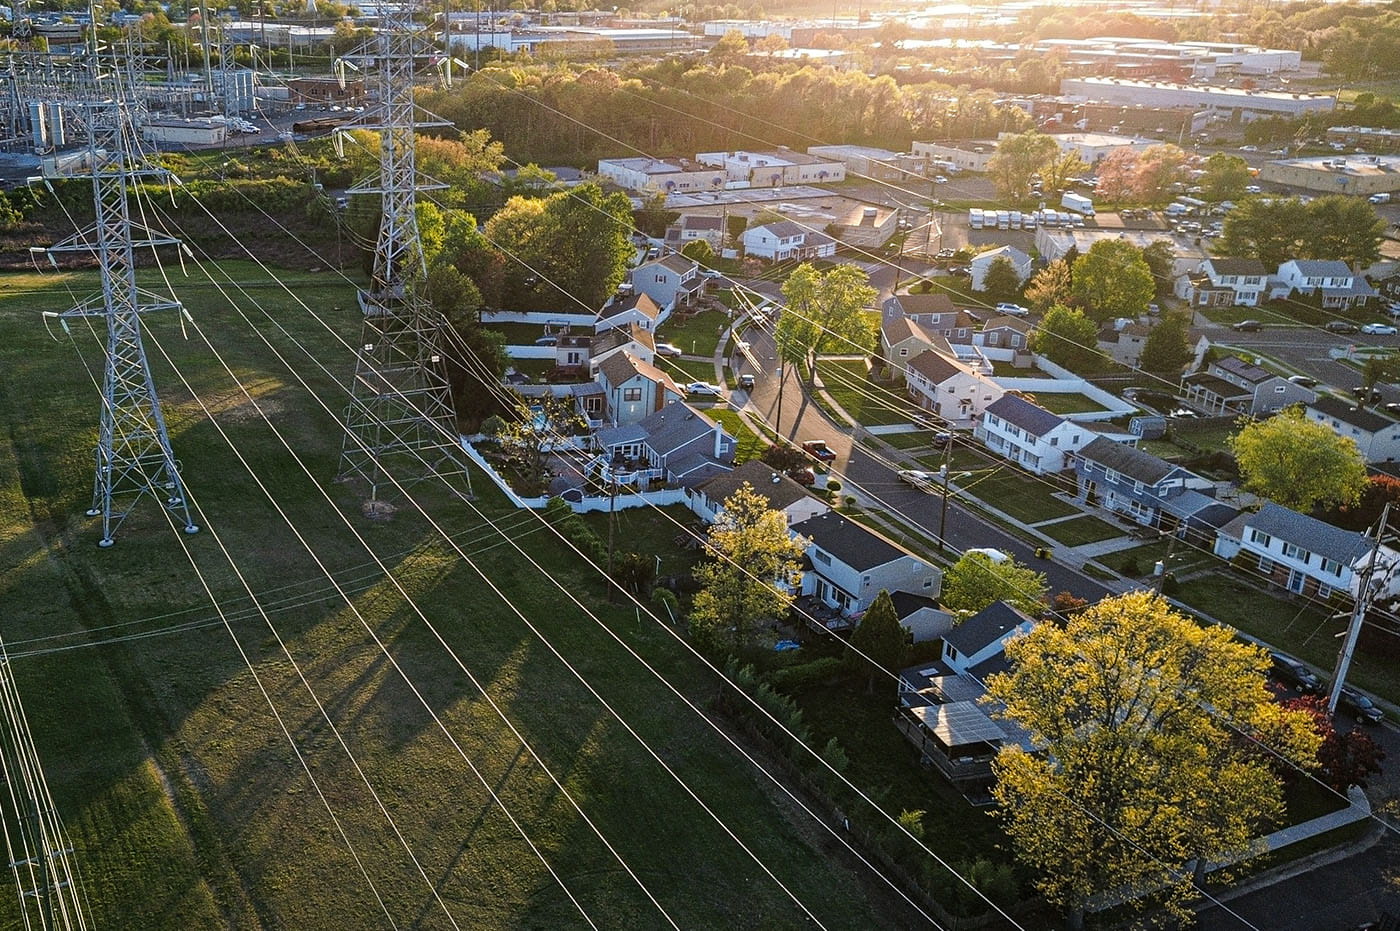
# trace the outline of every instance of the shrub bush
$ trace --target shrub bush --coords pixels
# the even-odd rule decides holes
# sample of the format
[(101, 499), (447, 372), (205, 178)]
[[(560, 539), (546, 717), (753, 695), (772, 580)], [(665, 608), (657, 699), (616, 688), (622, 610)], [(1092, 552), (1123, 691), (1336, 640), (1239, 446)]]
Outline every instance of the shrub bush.
[(1132, 555), (1128, 555), (1120, 562), (1120, 571), (1125, 576), (1136, 578), (1141, 575), (1141, 567), (1136, 557)]
[(775, 670), (767, 675), (767, 679), (774, 689), (791, 694), (822, 684), (841, 674), (843, 666), (840, 659), (828, 656), (797, 665)]

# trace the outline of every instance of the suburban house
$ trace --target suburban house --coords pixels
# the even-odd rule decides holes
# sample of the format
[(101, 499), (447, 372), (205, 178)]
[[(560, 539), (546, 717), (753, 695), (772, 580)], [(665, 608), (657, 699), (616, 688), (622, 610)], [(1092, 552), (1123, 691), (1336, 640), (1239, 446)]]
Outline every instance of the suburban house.
[(955, 620), (953, 615), (939, 608), (935, 600), (926, 596), (903, 592), (891, 592), (891, 599), (900, 623), (908, 632), (913, 643), (930, 642), (940, 638), (952, 628)]
[(1073, 458), (1080, 499), (1093, 503), (1095, 499), (1106, 509), (1126, 516), (1142, 525), (1176, 533), (1192, 533), (1198, 536), (1211, 535), (1238, 513), (1237, 509), (1215, 499), (1215, 483), (1185, 469), (1130, 446), (1100, 437), (1082, 448)]
[(835, 240), (823, 233), (807, 229), (792, 221), (784, 220), (746, 229), (741, 240), (748, 256), (778, 261), (793, 259), (806, 259), (830, 257), (835, 254), (837, 244)]
[(716, 254), (720, 254), (725, 234), (723, 217), (695, 214), (683, 214), (676, 222), (665, 231), (665, 243), (677, 252), (692, 241), (704, 240)]
[(1004, 245), (997, 248), (982, 252), (972, 258), (969, 264), (972, 288), (979, 291), (985, 289), (986, 277), (993, 263), (999, 258), (1005, 258), (1011, 265), (1016, 274), (1019, 283), (1024, 284), (1033, 272), (1033, 260), (1030, 256), (1013, 246)]
[(1283, 298), (1292, 295), (1303, 299), (1320, 294), (1322, 308), (1344, 309), (1377, 297), (1377, 292), (1363, 278), (1354, 274), (1344, 262), (1337, 260), (1308, 260), (1294, 259), (1281, 264), (1275, 277), (1270, 282), (1270, 298)]
[(898, 231), (898, 211), (884, 207), (856, 204), (846, 214), (838, 216), (827, 228), (838, 241), (849, 246), (865, 249), (879, 249)]
[(973, 433), (989, 451), (1016, 463), (1036, 474), (1057, 473), (1068, 467), (1071, 454), (1100, 436), (1082, 424), (1070, 421), (1018, 396), (1007, 394), (988, 405)]
[(614, 482), (644, 490), (653, 485), (670, 483), (689, 487), (700, 484), (731, 469), (736, 447), (735, 438), (701, 412), (682, 402), (674, 402), (638, 421), (600, 430), (594, 435), (599, 454), (589, 468), (604, 484)]
[(1002, 315), (987, 320), (978, 333), (974, 334), (973, 340), (974, 344), (989, 348), (1002, 348), (1015, 350), (1021, 353), (1029, 351), (1030, 337), (1032, 330), (1032, 325), (1020, 318), (1007, 315)]
[(693, 303), (702, 296), (706, 280), (701, 274), (699, 264), (684, 255), (673, 253), (662, 258), (643, 263), (628, 273), (635, 294), (648, 296), (665, 314)]
[(1212, 257), (1201, 261), (1194, 273), (1178, 276), (1174, 284), (1175, 295), (1195, 307), (1257, 306), (1267, 289), (1269, 274), (1259, 259), (1243, 258)]
[[(1245, 562), (1291, 593), (1326, 599), (1336, 593), (1351, 596), (1357, 571), (1363, 569), (1371, 549), (1371, 541), (1363, 534), (1342, 529), (1270, 502), (1266, 502), (1258, 512), (1242, 514), (1219, 529), (1214, 548), (1215, 554), (1225, 559)], [(1377, 557), (1377, 566), (1387, 570), (1395, 566), (1400, 554), (1383, 545)]]
[(1115, 362), (1128, 367), (1137, 367), (1148, 337), (1151, 331), (1150, 327), (1137, 321), (1122, 320), (1102, 329), (1097, 336), (1097, 348)]
[(574, 333), (571, 327), (566, 326), (556, 333), (555, 350), (555, 367), (564, 370), (586, 370), (589, 363), (593, 333)]
[(687, 490), (687, 503), (691, 510), (704, 521), (714, 522), (723, 509), (723, 502), (746, 484), (768, 502), (769, 508), (783, 513), (789, 526), (827, 512), (831, 509), (825, 502), (812, 495), (800, 484), (760, 460), (755, 459)]
[(1306, 418), (1327, 425), (1340, 435), (1351, 438), (1366, 462), (1388, 462), (1400, 459), (1400, 422), (1371, 409), (1361, 408), (1351, 402), (1328, 395), (1319, 395), (1316, 400), (1306, 407)]
[(880, 330), (881, 348), (880, 356), (896, 369), (902, 369), (910, 359), (928, 349), (942, 348), (946, 354), (951, 355), (946, 338), (928, 332), (910, 318), (903, 315), (886, 315), (882, 317)]
[(655, 356), (655, 343), (653, 334), (636, 323), (630, 323), (622, 326), (612, 327), (590, 335), (586, 361), (591, 374), (596, 375), (599, 366), (608, 358), (617, 353), (625, 351), (637, 359), (650, 364), (654, 364)]
[(684, 400), (684, 393), (667, 374), (654, 366), (623, 351), (610, 356), (598, 366), (597, 380), (605, 392), (610, 422), (616, 426), (636, 423), (677, 401)]
[(927, 333), (941, 335), (951, 343), (971, 344), (979, 322), (966, 311), (955, 306), (947, 294), (939, 292), (923, 294), (896, 294), (885, 300), (882, 306), (882, 321), (895, 316), (906, 316)]
[(894, 723), (920, 753), (921, 760), (934, 766), (960, 790), (975, 800), (985, 800), (993, 781), (991, 764), (1001, 747), (1010, 743), (1030, 751), (1035, 749), (1027, 732), (1011, 723), (995, 717), (1001, 706), (986, 702), (985, 677), (1006, 667), (1004, 648), (1010, 638), (1029, 632), (1035, 624), (1030, 617), (999, 601), (943, 634), (941, 661), (900, 671), (899, 679), (899, 709)]
[(910, 359), (904, 369), (904, 377), (908, 396), (921, 408), (937, 415), (947, 421), (966, 426), (982, 415), (989, 405), (1005, 394), (1004, 390), (987, 375), (963, 362), (929, 348)]
[(1233, 356), (1229, 356), (1210, 363), (1206, 371), (1187, 376), (1182, 381), (1183, 396), (1194, 405), (1211, 414), (1265, 416), (1297, 403), (1309, 404), (1317, 398), (1316, 392), (1297, 384), (1258, 365)]
[(998, 601), (968, 618), (944, 635), (941, 662), (956, 674), (968, 673), (987, 662), (1002, 656), (1007, 642), (1014, 637), (1029, 633), (1035, 625), (1034, 619), (1007, 603)]
[(928, 562), (873, 531), (833, 511), (828, 511), (793, 524), (790, 531), (806, 542), (806, 553), (798, 609), (831, 630), (850, 629), (852, 618), (868, 609), (880, 591), (902, 592), (936, 598), (941, 589), (942, 571)]
[(594, 325), (595, 331), (600, 332), (609, 328), (635, 324), (648, 331), (654, 331), (657, 325), (665, 320), (670, 311), (664, 312), (653, 299), (644, 293), (635, 293), (630, 295), (614, 297), (600, 309)]

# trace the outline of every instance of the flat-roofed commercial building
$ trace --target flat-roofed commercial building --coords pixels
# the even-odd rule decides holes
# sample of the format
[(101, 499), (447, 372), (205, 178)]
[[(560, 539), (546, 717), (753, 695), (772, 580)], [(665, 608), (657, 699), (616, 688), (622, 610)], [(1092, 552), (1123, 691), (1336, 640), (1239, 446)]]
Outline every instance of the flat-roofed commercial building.
[(1229, 120), (1244, 122), (1271, 116), (1298, 117), (1311, 113), (1330, 112), (1335, 108), (1335, 98), (1327, 95), (1296, 94), (1239, 88), (1126, 80), (1100, 77), (1062, 78), (1060, 90), (1062, 95), (1129, 106), (1158, 107), (1191, 106), (1226, 114)]
[(1368, 196), (1374, 194), (1400, 191), (1400, 155), (1354, 155), (1347, 156), (1283, 159), (1266, 163), (1260, 170), (1259, 180), (1328, 193), (1341, 193)]

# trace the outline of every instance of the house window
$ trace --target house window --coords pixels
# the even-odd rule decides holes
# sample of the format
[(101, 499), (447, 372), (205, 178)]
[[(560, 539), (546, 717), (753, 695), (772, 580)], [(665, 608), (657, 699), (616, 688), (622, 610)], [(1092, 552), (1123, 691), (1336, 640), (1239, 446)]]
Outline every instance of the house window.
[(871, 576), (867, 574), (867, 575), (862, 576), (862, 587), (868, 587), (871, 583)]
[(602, 398), (597, 396), (592, 396), (585, 399), (585, 412), (592, 414), (601, 412), (602, 408)]
[(575, 366), (581, 364), (581, 353), (576, 351), (571, 351), (566, 354), (566, 365)]
[(1058, 437), (1054, 437), (1050, 439), (1049, 445), (1055, 448), (1058, 444)]
[(1283, 555), (1288, 558), (1299, 560), (1306, 564), (1309, 560), (1311, 554), (1296, 544), (1285, 542), (1282, 547)]
[(1321, 558), (1321, 572), (1336, 576), (1341, 576), (1342, 565), (1339, 562), (1325, 558)]
[(927, 589), (932, 588), (934, 582), (933, 577), (926, 577), (923, 582), (923, 588)]
[(642, 400), (642, 389), (639, 387), (633, 387), (623, 389), (623, 402), (637, 402)]
[(1253, 542), (1265, 547), (1267, 547), (1271, 544), (1272, 540), (1270, 536), (1255, 529), (1251, 528), (1249, 532), (1249, 539)]
[(1274, 562), (1270, 558), (1263, 556), (1259, 556), (1259, 570), (1264, 573), (1271, 574), (1274, 567)]
[(823, 551), (817, 549), (814, 550), (813, 557), (815, 561), (828, 566), (831, 564), (831, 557)]
[(1285, 386), (1279, 385), (1274, 388), (1275, 392), (1280, 394), (1285, 392)]
[(909, 352), (908, 348), (900, 348), (898, 355), (901, 357), (907, 357)]
[(1319, 583), (1317, 590), (1317, 596), (1322, 599), (1329, 598), (1333, 592), (1333, 587), (1324, 583)]

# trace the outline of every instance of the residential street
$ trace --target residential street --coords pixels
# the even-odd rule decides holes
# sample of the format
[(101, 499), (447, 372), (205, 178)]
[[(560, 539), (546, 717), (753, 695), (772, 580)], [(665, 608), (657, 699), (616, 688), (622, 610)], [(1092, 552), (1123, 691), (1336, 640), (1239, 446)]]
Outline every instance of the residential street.
[[(837, 427), (807, 398), (795, 373), (789, 373), (783, 390), (780, 435), (797, 444), (809, 439), (823, 439), (839, 456), (831, 466), (847, 490), (878, 501), (888, 515), (912, 525), (928, 537), (936, 539), (940, 528), (942, 495), (925, 493), (900, 482), (896, 474), (898, 466), (883, 460), (853, 442), (850, 432)], [(1052, 594), (1065, 590), (1094, 601), (1108, 592), (1101, 583), (1065, 566), (1035, 557), (1034, 548), (960, 505), (955, 492), (948, 499), (945, 537), (953, 552), (973, 547), (993, 547), (1014, 556), (1019, 561), (1046, 573)], [(753, 355), (765, 364), (764, 371), (756, 373), (756, 383), (750, 399), (754, 407), (769, 425), (779, 424), (777, 366), (771, 334), (754, 327), (747, 332)], [(748, 365), (740, 359), (736, 373), (748, 372)]]

